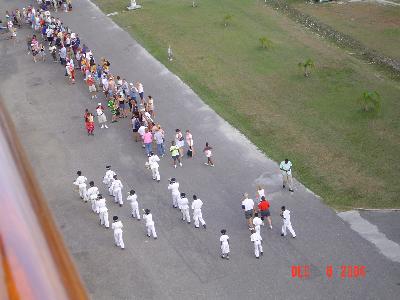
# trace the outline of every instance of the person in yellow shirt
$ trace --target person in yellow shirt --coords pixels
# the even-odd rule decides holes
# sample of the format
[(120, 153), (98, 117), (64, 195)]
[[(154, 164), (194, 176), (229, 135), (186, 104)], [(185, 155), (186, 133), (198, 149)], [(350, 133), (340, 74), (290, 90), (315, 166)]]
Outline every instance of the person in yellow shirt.
[(175, 169), (177, 166), (177, 160), (182, 168), (182, 163), (180, 157), (180, 153), (179, 149), (181, 149), (176, 145), (175, 141), (172, 141), (171, 143), (170, 152), (173, 160), (174, 166)]

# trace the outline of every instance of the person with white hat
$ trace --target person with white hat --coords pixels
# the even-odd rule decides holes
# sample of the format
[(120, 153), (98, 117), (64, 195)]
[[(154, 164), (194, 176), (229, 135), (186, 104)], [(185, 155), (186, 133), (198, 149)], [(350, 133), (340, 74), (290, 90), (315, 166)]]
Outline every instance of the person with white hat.
[(101, 128), (108, 128), (107, 123), (106, 125), (107, 119), (104, 110), (104, 108), (101, 103), (98, 103), (98, 106), (96, 107), (96, 111), (98, 119), (99, 124), (101, 125)]
[(92, 75), (90, 73), (87, 77), (86, 83), (87, 83), (89, 91), (91, 95), (91, 99), (97, 98), (96, 92), (97, 92), (94, 79)]

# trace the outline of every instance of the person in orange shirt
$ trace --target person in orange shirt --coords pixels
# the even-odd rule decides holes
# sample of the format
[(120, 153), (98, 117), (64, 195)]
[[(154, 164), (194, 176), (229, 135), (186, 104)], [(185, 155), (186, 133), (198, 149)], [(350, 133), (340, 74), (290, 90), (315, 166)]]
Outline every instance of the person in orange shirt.
[(265, 196), (262, 196), (261, 199), (260, 203), (258, 204), (258, 208), (261, 214), (261, 218), (263, 222), (265, 217), (266, 218), (267, 218), (269, 225), (270, 229), (272, 229), (272, 222), (271, 220), (269, 208), (270, 208), (270, 203), (265, 198)]

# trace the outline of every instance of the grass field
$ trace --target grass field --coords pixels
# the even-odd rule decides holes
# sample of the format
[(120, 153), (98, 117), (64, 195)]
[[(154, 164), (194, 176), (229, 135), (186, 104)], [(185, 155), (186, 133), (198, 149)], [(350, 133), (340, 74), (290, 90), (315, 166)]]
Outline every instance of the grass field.
[[(129, 32), (159, 60), (191, 86), (214, 110), (242, 132), (270, 157), (277, 161), (289, 156), (294, 164), (294, 175), (304, 184), (322, 197), (326, 203), (337, 209), (348, 209), (354, 207), (400, 207), (399, 195), (400, 189), (398, 179), (400, 168), (397, 163), (400, 157), (400, 85), (381, 74), (371, 66), (352, 57), (336, 47), (318, 38), (277, 12), (263, 5), (261, 1), (223, 0), (200, 0), (198, 8), (192, 8), (190, 0), (142, 0), (143, 10), (122, 13), (112, 18)], [(382, 95), (382, 111), (378, 117), (361, 112), (356, 100), (364, 90), (376, 90)], [(128, 1), (95, 0), (105, 13), (124, 11)], [(311, 57), (317, 66), (309, 78), (305, 78), (297, 63)], [(275, 44), (272, 50), (261, 49), (258, 39), (263, 36), (267, 37)], [(176, 59), (171, 63), (167, 62), (166, 51), (170, 42)], [(227, 28), (223, 24), (223, 17), (228, 14), (233, 16)]]
[(315, 17), (319, 20), (333, 27), (339, 31), (348, 34), (361, 42), (368, 47), (400, 61), (400, 6), (383, 5), (376, 3), (360, 2), (340, 4), (335, 3), (315, 4), (308, 4), (304, 1), (296, 0), (292, 0), (292, 6), (307, 14)]

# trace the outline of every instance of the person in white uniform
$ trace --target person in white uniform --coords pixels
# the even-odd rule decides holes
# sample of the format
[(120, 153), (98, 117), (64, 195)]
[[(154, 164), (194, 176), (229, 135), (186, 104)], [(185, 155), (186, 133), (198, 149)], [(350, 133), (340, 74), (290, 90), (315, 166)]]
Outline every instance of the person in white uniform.
[(106, 166), (106, 172), (104, 177), (103, 178), (103, 183), (109, 188), (111, 186), (111, 182), (110, 182), (114, 175), (116, 175), (116, 173), (115, 172), (111, 170), (111, 166), (107, 165), (109, 166)]
[(260, 226), (264, 224), (262, 220), (259, 216), (258, 213), (255, 213), (254, 215), (253, 222), (252, 220), (254, 227), (255, 231), (259, 233), (260, 233)]
[(84, 176), (83, 176), (81, 171), (77, 171), (77, 175), (78, 175), (77, 179), (73, 182), (74, 185), (78, 187), (80, 198), (87, 202), (87, 195), (86, 184), (87, 178)]
[(112, 192), (113, 197), (114, 195), (114, 201), (115, 203), (119, 203), (119, 205), (121, 208), (123, 204), (122, 195), (122, 190), (123, 186), (121, 182), (122, 181), (117, 178), (117, 175), (114, 175), (113, 179), (114, 179), (111, 186)]
[(137, 219), (138, 221), (141, 219), (139, 211), (138, 201), (137, 200), (137, 196), (134, 190), (131, 190), (128, 194), (127, 201), (130, 202), (131, 206), (131, 213), (132, 217)]
[(202, 211), (201, 209), (203, 205), (203, 203), (201, 199), (198, 199), (196, 195), (193, 195), (193, 201), (191, 207), (193, 211), (193, 217), (195, 228), (199, 228), (199, 224), (200, 222), (205, 230), (206, 228), (206, 224), (202, 216)]
[(286, 236), (287, 232), (287, 228), (289, 230), (292, 235), (293, 238), (297, 237), (296, 236), (295, 232), (293, 229), (291, 224), (290, 211), (283, 206), (281, 208), (281, 215), (283, 222), (282, 231), (281, 236)]
[(254, 246), (254, 253), (257, 259), (259, 259), (260, 255), (262, 256), (263, 255), (262, 238), (259, 232), (252, 230), (251, 233), (252, 233), (250, 237), (251, 242), (253, 242)]
[(147, 231), (147, 236), (149, 237), (153, 236), (154, 239), (157, 239), (157, 235), (156, 233), (155, 226), (152, 215), (150, 209), (144, 209), (143, 219), (145, 220), (145, 224)]
[(190, 224), (191, 223), (189, 209), (189, 201), (186, 197), (185, 193), (181, 193), (179, 198), (178, 199), (178, 207), (181, 211), (182, 215), (182, 220), (185, 221)]
[(221, 258), (230, 260), (229, 259), (230, 248), (229, 245), (229, 237), (226, 233), (226, 230), (224, 229), (222, 229), (221, 232), (220, 242), (221, 246)]
[(292, 173), (292, 163), (287, 159), (286, 159), (280, 163), (280, 169), (282, 173), (283, 179), (283, 188), (287, 187), (286, 186), (286, 184), (288, 184), (289, 190), (290, 192), (294, 192), (293, 188)]
[(99, 192), (99, 190), (98, 188), (94, 186), (94, 181), (90, 181), (89, 184), (89, 189), (87, 189), (87, 197), (90, 201), (91, 203), (91, 207), (93, 212), (96, 212), (96, 200), (98, 196)]
[(122, 249), (124, 249), (124, 245), (123, 238), (122, 233), (123, 235), (123, 229), (122, 231), (123, 225), (122, 223), (119, 219), (118, 221), (118, 216), (113, 216), (113, 219), (112, 228), (114, 231), (114, 244)]
[(168, 190), (171, 190), (172, 196), (172, 204), (174, 208), (177, 208), (178, 206), (178, 200), (180, 196), (179, 187), (179, 183), (178, 181), (177, 183), (175, 178), (172, 178), (168, 181), (170, 182), (168, 186)]
[(106, 206), (106, 199), (100, 194), (99, 194), (96, 201), (96, 211), (99, 215), (100, 221), (100, 225), (104, 225), (107, 228), (109, 228), (109, 223), (108, 210)]
[(157, 180), (157, 182), (160, 182), (160, 178), (159, 167), (158, 161), (160, 161), (160, 159), (157, 155), (152, 152), (150, 152), (150, 155), (148, 159), (149, 165), (152, 172), (152, 176), (153, 180)]

